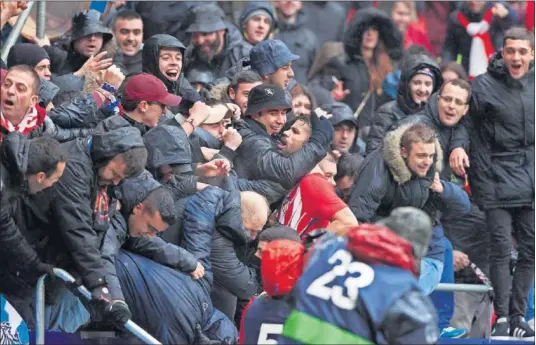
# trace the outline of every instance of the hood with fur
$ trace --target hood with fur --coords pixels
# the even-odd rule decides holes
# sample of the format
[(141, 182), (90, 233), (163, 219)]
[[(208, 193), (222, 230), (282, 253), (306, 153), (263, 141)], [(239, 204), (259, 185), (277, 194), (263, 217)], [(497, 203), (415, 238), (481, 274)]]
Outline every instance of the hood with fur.
[(385, 12), (373, 7), (369, 7), (358, 11), (352, 19), (344, 33), (343, 41), (346, 54), (352, 59), (357, 58), (361, 56), (361, 44), (363, 35), (367, 29), (373, 27), (378, 30), (380, 39), (383, 43), (388, 54), (392, 60), (398, 60), (402, 57), (403, 51), (403, 36), (392, 20)]
[[(402, 125), (386, 134), (383, 143), (383, 157), (394, 179), (398, 184), (402, 184), (408, 181), (412, 178), (413, 174), (407, 165), (400, 153), (401, 143), (401, 139), (403, 135), (414, 123), (411, 123)], [(427, 174), (433, 176), (436, 172), (440, 173), (443, 168), (443, 151), (439, 141), (436, 137), (435, 141), (436, 151), (436, 155), (434, 159), (434, 163)]]

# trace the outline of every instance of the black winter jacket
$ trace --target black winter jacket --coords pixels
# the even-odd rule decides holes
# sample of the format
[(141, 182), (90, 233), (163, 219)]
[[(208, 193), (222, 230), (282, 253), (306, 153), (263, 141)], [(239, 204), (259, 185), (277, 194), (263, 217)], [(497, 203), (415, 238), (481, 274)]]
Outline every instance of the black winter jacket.
[(175, 37), (165, 34), (158, 34), (151, 37), (144, 42), (142, 53), (142, 66), (143, 72), (151, 74), (160, 79), (166, 86), (169, 92), (181, 96), (182, 100), (177, 110), (174, 108), (171, 110), (175, 113), (179, 110), (184, 114), (188, 114), (187, 110), (196, 102), (200, 100), (199, 95), (184, 76), (185, 69), (184, 65), (177, 81), (171, 81), (164, 76), (160, 71), (159, 66), (159, 55), (161, 47), (170, 47), (177, 48), (182, 52), (183, 58), (183, 64), (188, 61), (185, 55), (185, 49), (183, 44)]
[[(98, 189), (98, 169), (118, 154), (132, 148), (145, 146), (138, 130), (123, 123), (110, 123), (100, 122), (92, 136), (62, 144), (66, 157), (66, 165), (63, 175), (54, 187), (51, 206), (52, 212), (53, 226), (63, 239), (81, 276), (86, 287), (90, 288), (104, 284), (105, 271), (101, 259), (100, 247), (105, 234), (109, 226), (108, 218), (104, 215), (100, 217), (94, 214)], [(109, 216), (114, 209), (115, 205), (109, 203)], [(110, 201), (114, 198), (109, 191), (108, 196)]]
[(0, 200), (1, 204), (0, 211), (0, 246), (3, 248), (0, 254), (3, 264), (2, 270), (10, 268), (11, 271), (21, 270), (30, 271), (35, 268), (40, 261), (35, 251), (30, 245), (24, 236), (15, 220), (16, 216), (19, 211), (19, 200), (21, 195), (26, 193), (26, 176), (25, 178), (30, 143), (28, 139), (18, 132), (14, 132), (6, 135), (0, 148)]
[[(379, 29), (379, 37), (385, 46), (386, 51), (392, 60), (397, 60), (401, 58), (403, 50), (403, 39), (402, 35), (393, 22), (384, 12), (374, 8), (366, 8), (357, 12), (355, 16), (349, 24), (344, 35), (344, 47), (346, 54), (346, 66), (344, 69), (345, 75), (344, 79), (345, 87), (351, 91), (342, 101), (351, 107), (353, 111), (356, 111), (368, 92), (370, 79), (368, 68), (362, 57), (361, 50), (361, 43), (363, 35), (369, 27), (373, 26)], [(376, 110), (380, 105), (380, 99), (374, 91), (366, 102), (358, 119), (359, 125), (361, 129), (370, 125)]]
[(291, 65), (294, 72), (296, 80), (300, 83), (305, 84), (308, 80), (307, 76), (315, 57), (316, 50), (320, 48), (320, 46), (316, 34), (305, 26), (306, 16), (301, 10), (297, 17), (296, 22), (291, 24), (280, 21), (278, 23), (278, 28), (274, 37), (274, 39), (278, 39), (285, 43), (292, 53), (301, 57)]
[(225, 77), (227, 70), (238, 63), (238, 61), (246, 57), (249, 57), (249, 53), (252, 47), (249, 43), (245, 42), (242, 37), (239, 30), (234, 30), (228, 29), (225, 34), (224, 40), (225, 40), (223, 51), (209, 63), (202, 60), (198, 57), (195, 47), (191, 44), (187, 47), (185, 55), (185, 65), (184, 70), (187, 72), (194, 68), (197, 68), (205, 70), (210, 70), (216, 78), (220, 78)]
[(149, 172), (146, 171), (138, 177), (129, 179), (125, 181), (120, 189), (120, 200), (122, 204), (122, 213), (116, 212), (112, 218), (101, 249), (103, 262), (106, 272), (106, 279), (113, 299), (120, 299), (124, 300), (124, 298), (115, 268), (115, 259), (121, 248), (147, 257), (159, 263), (188, 273), (194, 271), (197, 265), (197, 261), (195, 257), (184, 249), (169, 243), (158, 237), (147, 238), (145, 237), (129, 237), (128, 218), (132, 211), (133, 206), (141, 202), (153, 191), (158, 188), (163, 188), (160, 184), (153, 179)]
[(424, 104), (416, 104), (411, 97), (409, 82), (418, 70), (426, 68), (430, 69), (435, 78), (432, 93), (435, 93), (442, 86), (442, 78), (440, 69), (436, 62), (426, 55), (416, 55), (408, 58), (402, 67), (400, 80), (398, 86), (396, 100), (386, 103), (379, 108), (376, 115), (373, 120), (367, 140), (366, 152), (367, 154), (380, 147), (383, 139), (387, 131), (400, 120), (409, 115), (414, 114), (420, 111), (424, 108)]
[(142, 71), (142, 54), (143, 44), (141, 48), (134, 56), (126, 56), (123, 52), (119, 52), (114, 58), (113, 62), (116, 66), (120, 68), (121, 72), (126, 76), (130, 74), (141, 73)]
[(402, 124), (385, 136), (382, 148), (376, 150), (366, 157), (359, 172), (357, 180), (352, 189), (348, 204), (352, 211), (360, 222), (370, 222), (388, 216), (395, 207), (410, 206), (422, 209), (429, 214), (432, 220), (436, 219), (437, 211), (447, 206), (460, 208), (469, 210), (469, 200), (466, 193), (461, 191), (452, 196), (447, 193), (447, 189), (459, 188), (449, 182), (442, 181), (445, 187), (445, 191), (442, 196), (429, 189), (435, 172), (441, 172), (443, 165), (443, 153), (440, 142), (436, 138), (436, 158), (426, 177), (416, 177), (407, 166), (405, 161), (400, 154), (400, 141), (403, 134), (413, 123), (408, 124)]
[(344, 7), (337, 2), (331, 1), (307, 1), (303, 3), (303, 11), (306, 15), (305, 26), (312, 32), (317, 35), (320, 46), (325, 42), (330, 41), (342, 41), (346, 17), (346, 12)]
[(502, 58), (502, 53), (498, 52), (492, 57), (486, 73), (475, 78), (472, 83), (472, 98), (470, 106), (470, 158), (471, 166), (469, 173), (471, 188), (477, 203), (483, 210), (501, 207), (534, 207), (534, 111), (534, 65), (528, 74), (519, 80), (512, 79)]
[(309, 141), (297, 152), (290, 156), (286, 156), (279, 151), (276, 142), (266, 131), (263, 125), (249, 117), (244, 120), (238, 122), (234, 125), (244, 140), (237, 151), (237, 156), (235, 159), (235, 170), (240, 177), (250, 180), (267, 180), (275, 182), (287, 189), (291, 189), (304, 176), (312, 170), (317, 163), (325, 157), (326, 153), (325, 149), (314, 141)]

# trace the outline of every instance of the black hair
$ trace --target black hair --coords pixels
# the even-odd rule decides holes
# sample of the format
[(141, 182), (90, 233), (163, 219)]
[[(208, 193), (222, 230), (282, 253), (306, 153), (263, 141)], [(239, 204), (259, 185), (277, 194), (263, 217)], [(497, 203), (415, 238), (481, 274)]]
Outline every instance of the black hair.
[(137, 19), (142, 20), (142, 18), (136, 11), (127, 9), (121, 11), (117, 13), (115, 18), (114, 19), (111, 27), (114, 29), (116, 24), (118, 20), (132, 20)]
[(169, 225), (173, 225), (177, 221), (177, 216), (173, 198), (171, 193), (169, 189), (162, 186), (150, 192), (148, 196), (142, 202), (144, 206), (151, 215), (155, 214), (158, 210), (163, 221)]
[(28, 156), (27, 175), (32, 175), (43, 171), (47, 177), (51, 176), (56, 171), (58, 163), (65, 162), (65, 157), (63, 151), (59, 142), (52, 138), (48, 137), (38, 137), (30, 140), (30, 145), (28, 151)]
[(506, 45), (506, 41), (509, 39), (514, 40), (522, 40), (529, 41), (531, 47), (533, 50), (535, 46), (534, 35), (534, 34), (525, 28), (521, 27), (513, 27), (511, 28), (505, 32), (503, 40), (503, 46)]
[(354, 178), (356, 178), (359, 170), (364, 160), (364, 159), (360, 154), (354, 153), (342, 153), (340, 158), (338, 159), (337, 168), (337, 173), (335, 177), (335, 181), (338, 181), (344, 177), (347, 176)]
[(128, 150), (122, 153), (122, 158), (127, 168), (125, 174), (125, 178), (135, 177), (140, 175), (144, 170), (147, 163), (147, 157), (148, 155), (146, 147), (136, 147)]
[(259, 74), (253, 71), (249, 70), (244, 70), (234, 74), (236, 75), (232, 78), (230, 83), (228, 87), (228, 90), (232, 88), (233, 90), (237, 91), (239, 85), (243, 83), (249, 83), (260, 82), (261, 78)]
[(123, 110), (126, 112), (130, 112), (135, 111), (138, 106), (141, 102), (137, 101), (127, 101), (123, 99), (121, 105), (122, 103)]
[(13, 71), (17, 71), (22, 72), (29, 74), (32, 78), (32, 87), (33, 95), (39, 95), (40, 81), (39, 75), (35, 72), (34, 68), (28, 65), (17, 65), (9, 68), (7, 73), (6, 75)]
[(64, 103), (69, 102), (73, 99), (80, 96), (84, 95), (85, 93), (79, 90), (68, 90), (66, 91), (60, 92), (55, 95), (52, 101), (54, 107), (58, 107)]

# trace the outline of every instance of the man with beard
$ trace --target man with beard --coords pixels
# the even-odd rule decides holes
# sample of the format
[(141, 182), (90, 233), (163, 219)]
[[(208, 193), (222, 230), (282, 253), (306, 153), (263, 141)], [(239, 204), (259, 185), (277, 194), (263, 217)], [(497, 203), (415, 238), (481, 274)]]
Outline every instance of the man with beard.
[[(486, 213), (488, 229), (491, 233), (491, 278), (495, 294), (494, 308), (498, 318), (491, 336), (533, 337), (535, 333), (524, 320), (528, 295), (534, 276), (534, 103), (534, 35), (523, 28), (514, 28), (506, 32), (503, 43), (503, 50), (492, 57), (487, 72), (474, 79), (472, 85), (473, 94), (470, 106), (470, 161), (469, 178), (476, 202)], [(519, 253), (511, 290), (509, 264), (513, 233), (517, 234)], [(460, 175), (469, 167), (468, 155), (460, 151), (451, 164)]]
[(244, 121), (237, 122), (235, 126), (242, 137), (243, 141), (238, 150), (235, 160), (235, 170), (240, 177), (252, 180), (266, 179), (277, 183), (288, 189), (292, 188), (301, 178), (312, 170), (318, 162), (324, 158), (326, 154), (325, 148), (331, 140), (333, 133), (333, 128), (327, 119), (318, 117), (315, 113), (311, 117), (311, 135), (302, 148), (290, 155), (285, 154), (278, 149), (278, 141), (273, 134), (279, 134), (286, 122), (287, 112), (291, 109), (291, 105), (286, 96), (284, 89), (277, 85), (263, 84), (253, 88), (249, 96), (247, 109)]
[(290, 80), (294, 78), (294, 73), (292, 67), (292, 63), (300, 58), (300, 56), (293, 54), (283, 42), (279, 40), (267, 40), (258, 44), (250, 50), (250, 59), (251, 69), (259, 74), (261, 77), (263, 84), (275, 84), (286, 90), (290, 86)]
[[(286, 197), (278, 211), (277, 217), (279, 224), (294, 228), (303, 241), (311, 231), (321, 228), (326, 228), (336, 231), (348, 226), (357, 225), (357, 221), (350, 208), (336, 195), (334, 178), (337, 172), (337, 166), (338, 152), (328, 152), (324, 159), (319, 162), (306, 176), (301, 179), (298, 185), (294, 187)], [(309, 138), (311, 131), (311, 126), (307, 117), (299, 116), (289, 130), (284, 132), (281, 140), (283, 144), (279, 147), (283, 152), (289, 155), (301, 149)]]
[(383, 105), (379, 108), (371, 126), (369, 134), (367, 138), (366, 147), (367, 154), (380, 147), (386, 132), (398, 121), (408, 116), (421, 111), (428, 100), (443, 84), (442, 76), (438, 65), (428, 55), (420, 55), (410, 56), (403, 65), (397, 91), (396, 99)]
[(185, 59), (187, 63), (186, 70), (202, 65), (212, 71), (216, 78), (224, 77), (227, 70), (233, 66), (240, 60), (248, 56), (251, 46), (247, 43), (243, 41), (241, 36), (231, 35), (225, 23), (218, 13), (209, 8), (200, 8), (195, 14), (194, 22), (189, 26), (186, 32), (192, 34), (191, 44), (186, 51), (186, 57)]
[(46, 197), (50, 202), (50, 229), (54, 229), (64, 242), (72, 260), (62, 263), (61, 267), (69, 268), (67, 264), (72, 263), (81, 281), (91, 292), (90, 306), (93, 317), (99, 316), (109, 310), (111, 299), (101, 256), (100, 245), (109, 225), (109, 219), (117, 207), (110, 186), (120, 184), (124, 179), (137, 176), (143, 171), (147, 161), (147, 152), (139, 130), (127, 124), (123, 126), (104, 126), (101, 122), (90, 137), (63, 143), (67, 162), (64, 173), (55, 187), (53, 192), (47, 193)]
[(141, 16), (136, 12), (132, 10), (124, 10), (117, 13), (112, 25), (114, 36), (120, 49), (120, 51), (115, 57), (113, 61), (115, 65), (119, 67), (124, 74), (128, 75), (132, 73), (138, 73), (142, 71), (142, 53), (141, 53), (143, 46), (143, 22)]

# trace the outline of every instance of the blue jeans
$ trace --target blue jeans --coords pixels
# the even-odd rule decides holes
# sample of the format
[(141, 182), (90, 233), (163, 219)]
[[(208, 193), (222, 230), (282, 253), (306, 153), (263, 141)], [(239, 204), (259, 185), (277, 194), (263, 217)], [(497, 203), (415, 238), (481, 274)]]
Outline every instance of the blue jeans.
[[(430, 296), (438, 312), (438, 325), (440, 330), (444, 328), (449, 327), (451, 318), (452, 318), (454, 311), (454, 296), (453, 292), (439, 291), (434, 291)], [(445, 248), (443, 270), (440, 281), (442, 283), (454, 283), (453, 253), (453, 248), (451, 243), (445, 236), (443, 240)]]
[(429, 295), (437, 286), (440, 282), (444, 264), (440, 261), (436, 259), (424, 257), (421, 261), (420, 270), (420, 274), (418, 284), (424, 294)]
[(45, 311), (45, 324), (48, 330), (55, 331), (60, 331), (69, 333), (73, 333), (77, 331), (77, 329), (89, 321), (90, 317), (89, 313), (79, 298), (72, 293), (67, 288), (63, 287), (56, 303), (51, 306), (46, 306)]
[(529, 320), (534, 319), (535, 315), (535, 285), (534, 281), (533, 281), (531, 289), (529, 293), (528, 299), (526, 316), (526, 320)]

